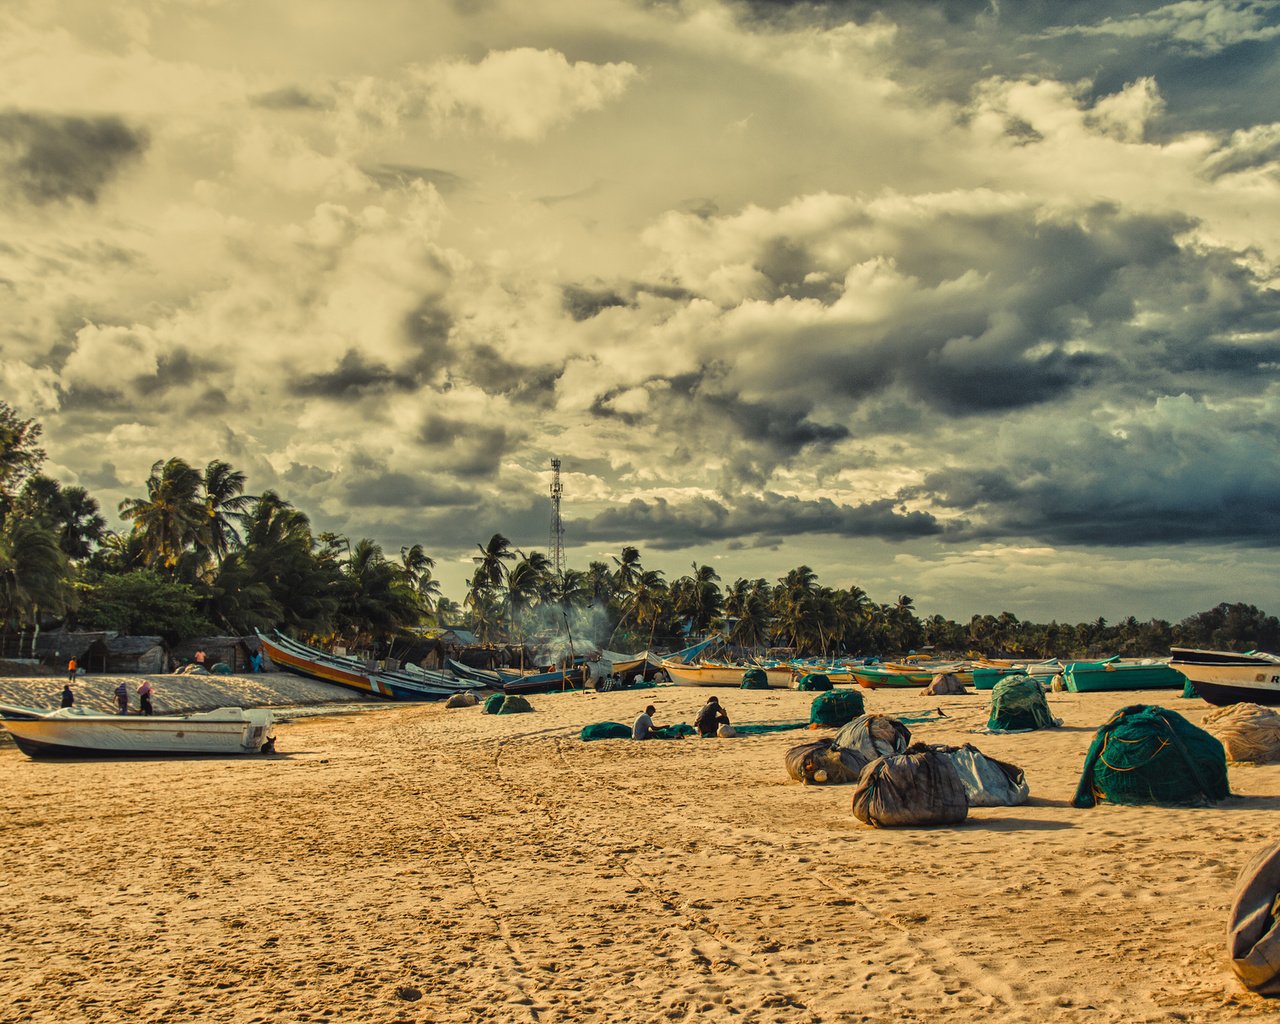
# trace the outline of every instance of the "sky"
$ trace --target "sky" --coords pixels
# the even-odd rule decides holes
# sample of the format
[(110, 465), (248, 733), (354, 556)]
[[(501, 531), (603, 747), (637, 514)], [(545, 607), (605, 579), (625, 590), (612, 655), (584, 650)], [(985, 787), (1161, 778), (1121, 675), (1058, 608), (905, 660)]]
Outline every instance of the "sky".
[(1011, 612), (1024, 620), (1177, 619), (1230, 600), (1280, 613), (1280, 120), (1280, 4), (1273, 2), (720, 2), (716, 0), (368, 0), (6, 0), (0, 11), (0, 397), (44, 425), (49, 475), (89, 488), (111, 520), (159, 459), (226, 460), (247, 474), (250, 493), (273, 489), (309, 514), (316, 529), (376, 539), (391, 556), (417, 542), (435, 557), (446, 596), (461, 600), (477, 546), (499, 531), (525, 552), (549, 548), (551, 458), (561, 459), (567, 564), (580, 569), (632, 545), (670, 580), (708, 563), (722, 576), (775, 579), (804, 563), (829, 587), (860, 586), (880, 603), (911, 595), (919, 615)]

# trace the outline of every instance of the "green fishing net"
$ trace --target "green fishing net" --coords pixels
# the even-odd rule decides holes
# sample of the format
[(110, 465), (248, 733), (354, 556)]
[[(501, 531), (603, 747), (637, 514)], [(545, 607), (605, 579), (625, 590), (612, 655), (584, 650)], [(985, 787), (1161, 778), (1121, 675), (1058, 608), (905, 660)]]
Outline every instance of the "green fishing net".
[(862, 694), (855, 690), (837, 690), (833, 689), (814, 698), (811, 704), (810, 722), (817, 725), (836, 727), (844, 725), (865, 713), (865, 702)]
[(1028, 675), (1011, 675), (1000, 680), (993, 686), (988, 724), (988, 729), (999, 731), (1021, 731), (1055, 727), (1059, 724), (1050, 711), (1043, 687), (1038, 681)]
[(744, 674), (740, 689), (769, 689), (767, 673), (763, 669), (757, 668), (748, 669)]
[(829, 691), (833, 688), (829, 677), (821, 673), (808, 673), (801, 676), (797, 685), (797, 689), (803, 691)]

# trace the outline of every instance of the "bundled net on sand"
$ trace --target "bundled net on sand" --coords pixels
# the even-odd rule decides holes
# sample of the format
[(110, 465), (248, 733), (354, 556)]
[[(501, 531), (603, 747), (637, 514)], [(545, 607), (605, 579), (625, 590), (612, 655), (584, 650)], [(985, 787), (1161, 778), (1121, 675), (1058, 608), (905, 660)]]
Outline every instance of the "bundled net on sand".
[(810, 711), (810, 723), (822, 726), (840, 727), (865, 714), (865, 702), (862, 694), (855, 690), (832, 690), (820, 694), (812, 700)]
[(1221, 741), (1228, 760), (1234, 762), (1274, 763), (1280, 761), (1280, 714), (1273, 709), (1253, 703), (1242, 702), (1213, 710), (1204, 716), (1203, 729)]
[(869, 760), (905, 751), (910, 743), (911, 731), (896, 719), (884, 715), (868, 714), (855, 719), (841, 728), (834, 738), (835, 744), (842, 748), (856, 751)]
[(1268, 996), (1280, 995), (1280, 844), (1272, 844), (1260, 850), (1242, 870), (1237, 880), (1228, 921), (1228, 953), (1233, 970), (1242, 983), (1250, 990)]
[(1035, 678), (1025, 675), (1013, 675), (1002, 678), (993, 687), (987, 728), (992, 731), (1008, 732), (1033, 730), (1056, 727), (1061, 724), (1050, 712), (1043, 686)]
[(1202, 806), (1230, 796), (1224, 747), (1219, 740), (1172, 711), (1157, 706), (1133, 705), (1121, 709), (1099, 729), (1087, 753), (1084, 768), (1073, 802), (1075, 807), (1090, 807), (1101, 801), (1131, 805)]
[(580, 740), (585, 742), (589, 741), (611, 739), (630, 739), (632, 735), (632, 729), (624, 724), (610, 721), (594, 723), (584, 726), (580, 732)]
[(515, 694), (494, 694), (485, 700), (483, 710), (484, 714), (506, 714), (532, 712), (533, 708), (523, 696)]
[(770, 689), (767, 674), (763, 669), (753, 668), (744, 672), (740, 689)]
[(795, 688), (801, 691), (830, 691), (833, 687), (829, 677), (821, 673), (806, 673), (800, 677)]
[(940, 744), (914, 744), (909, 751), (929, 749), (947, 756), (956, 769), (964, 789), (969, 806), (1013, 806), (1025, 804), (1029, 796), (1029, 788), (1022, 769), (1010, 763), (988, 756), (971, 744), (956, 746)]
[(830, 738), (793, 747), (787, 751), (784, 759), (788, 773), (792, 778), (805, 784), (842, 784), (856, 782), (869, 760), (857, 752), (840, 748)]
[(965, 790), (955, 766), (947, 756), (924, 745), (916, 745), (904, 753), (882, 757), (870, 763), (862, 773), (853, 797), (853, 815), (860, 820), (877, 828), (928, 825), (954, 824), (966, 820), (968, 807)]

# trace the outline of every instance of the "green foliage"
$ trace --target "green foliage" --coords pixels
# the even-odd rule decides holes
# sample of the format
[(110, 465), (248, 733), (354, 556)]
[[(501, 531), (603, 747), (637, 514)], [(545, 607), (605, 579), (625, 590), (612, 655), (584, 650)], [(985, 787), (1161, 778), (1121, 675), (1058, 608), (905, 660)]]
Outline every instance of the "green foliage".
[(80, 603), (76, 613), (76, 621), (80, 628), (111, 630), (133, 635), (161, 635), (170, 643), (213, 632), (213, 624), (198, 611), (198, 595), (192, 586), (167, 579), (154, 570), (146, 569), (119, 575), (104, 575), (97, 583), (81, 585)]

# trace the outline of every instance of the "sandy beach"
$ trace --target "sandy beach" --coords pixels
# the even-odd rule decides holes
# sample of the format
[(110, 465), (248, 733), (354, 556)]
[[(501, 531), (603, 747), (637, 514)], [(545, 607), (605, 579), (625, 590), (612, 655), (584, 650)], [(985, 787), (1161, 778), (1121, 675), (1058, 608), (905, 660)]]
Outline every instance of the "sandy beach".
[[(5, 869), (0, 876), (0, 1021), (171, 1022), (690, 1021), (1228, 1021), (1274, 1019), (1275, 1006), (1240, 989), (1223, 954), (1227, 908), (1235, 875), (1255, 850), (1276, 838), (1280, 766), (1231, 766), (1232, 800), (1212, 810), (1069, 806), (1094, 729), (1125, 703), (1163, 703), (1198, 723), (1209, 706), (1171, 691), (1050, 696), (1061, 730), (984, 736), (987, 696), (928, 698), (914, 691), (868, 692), (869, 711), (907, 713), (942, 708), (947, 718), (911, 727), (919, 740), (974, 744), (1025, 769), (1033, 798), (1027, 807), (972, 809), (967, 824), (937, 829), (874, 831), (850, 815), (851, 787), (804, 787), (786, 777), (783, 752), (824, 732), (801, 731), (721, 740), (579, 742), (585, 722), (628, 721), (652, 699), (659, 724), (689, 720), (710, 691), (666, 686), (652, 691), (534, 696), (534, 714), (496, 717), (440, 705), (379, 705), (355, 714), (299, 719), (280, 726), (277, 756), (218, 760), (32, 762), (10, 744), (0, 747)], [(736, 722), (807, 720), (811, 693), (716, 690)], [(61, 680), (0, 680), (7, 701), (36, 684), (56, 693)], [(229, 688), (305, 682), (263, 677), (219, 682)]]

